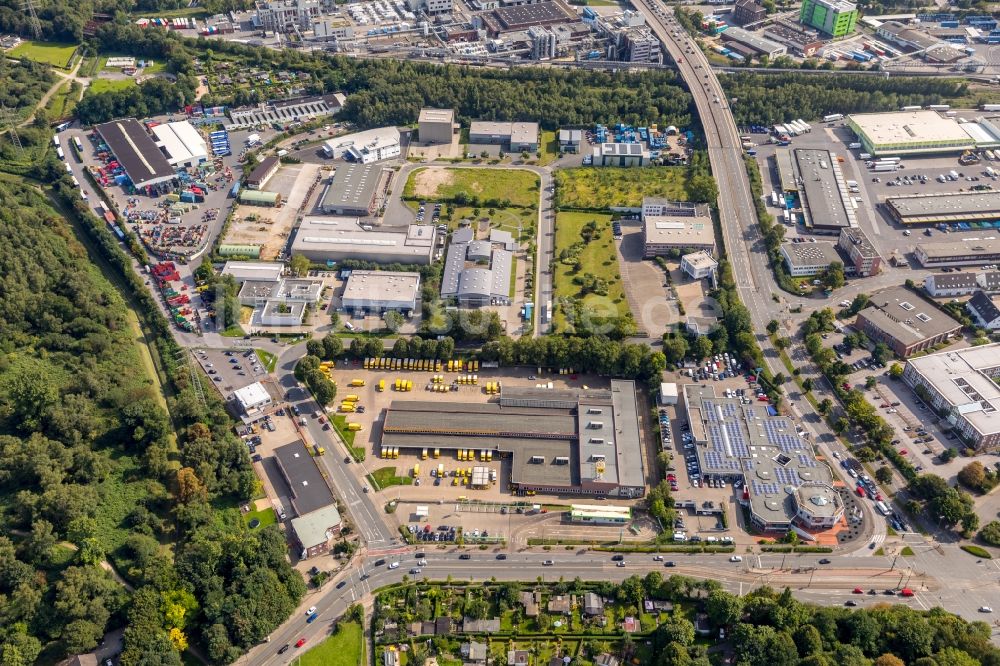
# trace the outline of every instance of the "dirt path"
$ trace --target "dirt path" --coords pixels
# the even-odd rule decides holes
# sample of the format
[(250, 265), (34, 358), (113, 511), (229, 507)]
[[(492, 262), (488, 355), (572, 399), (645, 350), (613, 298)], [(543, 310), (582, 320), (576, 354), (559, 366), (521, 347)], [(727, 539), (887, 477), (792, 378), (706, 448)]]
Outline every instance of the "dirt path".
[(68, 73), (63, 73), (54, 69), (51, 71), (56, 75), (58, 80), (49, 88), (35, 107), (35, 109), (30, 116), (19, 124), (18, 127), (24, 127), (33, 122), (39, 108), (44, 109), (53, 96), (58, 92), (67, 81), (77, 80), (76, 75), (80, 67), (83, 59), (79, 57), (72, 71)]

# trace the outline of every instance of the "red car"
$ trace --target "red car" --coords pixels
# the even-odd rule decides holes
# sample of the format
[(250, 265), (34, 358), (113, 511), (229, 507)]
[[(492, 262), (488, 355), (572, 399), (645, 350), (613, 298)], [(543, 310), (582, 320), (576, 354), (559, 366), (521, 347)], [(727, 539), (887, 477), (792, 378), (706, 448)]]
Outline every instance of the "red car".
[(296, 648), (300, 647), (304, 645), (307, 639), (305, 637), (301, 637), (295, 644)]
[(676, 481), (676, 475), (672, 473), (668, 474), (667, 473), (666, 479), (670, 481)]
[(842, 386), (845, 391), (849, 391), (851, 390), (851, 386), (849, 383), (845, 382), (842, 385)]
[(863, 594), (864, 592), (861, 588), (857, 587), (853, 589), (852, 593), (855, 594)]
[(908, 455), (908, 450), (904, 449), (900, 449), (899, 453), (902, 455)]

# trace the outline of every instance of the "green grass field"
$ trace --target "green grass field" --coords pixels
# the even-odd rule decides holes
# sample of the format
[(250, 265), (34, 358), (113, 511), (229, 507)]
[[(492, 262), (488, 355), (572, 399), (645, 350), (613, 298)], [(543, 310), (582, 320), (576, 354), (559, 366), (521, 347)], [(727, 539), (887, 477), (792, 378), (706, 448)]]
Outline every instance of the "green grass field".
[(71, 58), (77, 47), (73, 44), (30, 41), (23, 42), (7, 53), (10, 57), (19, 59), (23, 58), (51, 65), (63, 69), (67, 69)]
[(117, 80), (97, 78), (93, 79), (87, 91), (92, 94), (96, 94), (113, 91), (125, 90), (136, 85), (135, 81), (130, 78)]
[(51, 119), (61, 119), (70, 117), (75, 109), (79, 92), (79, 85), (74, 90), (74, 83), (70, 81), (66, 81), (50, 99), (46, 107), (47, 116)]
[(255, 351), (258, 358), (267, 371), (269, 373), (273, 372), (277, 359), (277, 357), (272, 353), (258, 349)]
[(685, 169), (680, 167), (618, 168), (612, 167), (583, 167), (556, 170), (556, 201), (561, 208), (604, 209), (613, 206), (640, 206), (644, 196), (663, 197), (678, 201), (686, 201), (688, 197), (685, 188)]
[(296, 666), (362, 666), (363, 660), (363, 637), (360, 624), (353, 622), (342, 622), (335, 633), (318, 645), (302, 655)]
[(537, 206), (539, 195), (539, 178), (532, 172), (515, 169), (475, 169), (439, 167), (427, 167), (414, 170), (410, 175), (405, 186), (403, 195), (404, 199), (427, 201), (452, 201), (461, 193), (484, 202), (490, 200), (509, 201), (511, 206), (522, 207)]
[(391, 466), (377, 469), (368, 475), (370, 482), (377, 488), (384, 488), (399, 485), (412, 485), (413, 479), (408, 476), (396, 476), (396, 467)]
[[(570, 212), (559, 212), (556, 220), (554, 286), (556, 296), (583, 300), (585, 308), (601, 316), (626, 315), (629, 310), (625, 297), (610, 225), (611, 216), (606, 214)], [(563, 250), (568, 250), (578, 243), (582, 243), (581, 231), (589, 221), (596, 221), (597, 230), (591, 241), (582, 245), (578, 255), (579, 266), (568, 265), (560, 259)], [(605, 281), (607, 286), (607, 296), (590, 293), (584, 294), (584, 287), (575, 283), (574, 279), (590, 276)], [(563, 322), (556, 321), (557, 326)]]

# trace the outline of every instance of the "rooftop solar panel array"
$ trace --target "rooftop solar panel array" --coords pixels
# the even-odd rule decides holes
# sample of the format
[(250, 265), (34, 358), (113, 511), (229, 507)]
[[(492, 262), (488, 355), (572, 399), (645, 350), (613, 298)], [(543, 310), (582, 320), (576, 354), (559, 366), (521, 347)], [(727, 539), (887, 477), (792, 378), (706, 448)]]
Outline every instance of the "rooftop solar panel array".
[(810, 456), (806, 454), (798, 454), (799, 464), (803, 467), (817, 467), (818, 463), (815, 459)]
[(769, 495), (778, 494), (779, 490), (778, 485), (772, 482), (764, 482), (755, 479), (751, 481), (751, 492), (755, 495)]
[(797, 487), (801, 481), (795, 470), (776, 466), (774, 469), (775, 476), (778, 483), (782, 485)]
[(790, 453), (802, 450), (804, 448), (800, 439), (795, 435), (785, 432), (790, 426), (787, 422), (782, 419), (769, 419), (763, 421), (764, 435), (768, 443), (779, 448), (783, 453)]

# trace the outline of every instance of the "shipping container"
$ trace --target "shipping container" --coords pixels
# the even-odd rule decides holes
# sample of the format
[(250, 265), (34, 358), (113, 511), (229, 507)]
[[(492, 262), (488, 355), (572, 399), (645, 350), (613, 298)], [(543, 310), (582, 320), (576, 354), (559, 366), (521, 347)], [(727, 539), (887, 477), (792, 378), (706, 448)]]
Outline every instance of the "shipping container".
[(980, 107), (982, 111), (1000, 111), (1000, 104), (984, 104)]

